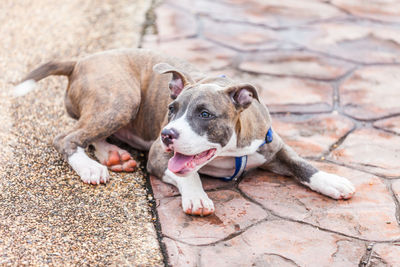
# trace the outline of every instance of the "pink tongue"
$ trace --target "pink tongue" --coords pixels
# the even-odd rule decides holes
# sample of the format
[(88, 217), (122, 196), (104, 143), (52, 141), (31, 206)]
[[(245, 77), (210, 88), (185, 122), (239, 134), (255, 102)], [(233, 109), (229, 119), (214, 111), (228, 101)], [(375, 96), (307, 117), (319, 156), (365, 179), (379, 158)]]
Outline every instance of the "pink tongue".
[(169, 160), (168, 165), (168, 169), (171, 171), (175, 173), (177, 173), (184, 169), (185, 168), (185, 164), (193, 159), (194, 156), (188, 156), (175, 152), (174, 156)]

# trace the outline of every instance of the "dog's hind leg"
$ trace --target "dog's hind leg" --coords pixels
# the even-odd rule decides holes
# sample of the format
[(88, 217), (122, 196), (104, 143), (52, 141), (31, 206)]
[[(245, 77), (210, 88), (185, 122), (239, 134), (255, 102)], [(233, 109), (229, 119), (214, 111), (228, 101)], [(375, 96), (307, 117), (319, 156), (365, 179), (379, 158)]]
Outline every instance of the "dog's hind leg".
[(115, 145), (108, 143), (105, 139), (101, 139), (92, 143), (95, 149), (95, 155), (100, 162), (104, 165), (108, 166), (109, 169), (113, 171), (119, 172), (123, 171), (128, 172), (132, 172), (137, 164), (132, 158), (129, 152), (123, 149), (122, 149)]
[[(65, 135), (61, 134), (55, 138), (54, 143), (57, 150), (66, 158), (68, 162), (84, 182), (93, 184), (106, 183), (109, 178), (107, 167), (88, 157), (84, 150), (89, 144), (96, 143), (98, 148), (101, 143), (99, 140), (103, 140), (124, 126), (128, 124), (134, 115), (136, 114), (137, 108), (132, 108), (135, 106), (130, 106), (129, 108), (119, 110), (107, 109), (103, 112), (93, 112), (88, 110), (83, 114), (80, 117), (76, 127)], [(124, 160), (132, 167), (134, 162)], [(127, 159), (126, 155), (122, 153), (120, 158)], [(131, 170), (127, 165), (125, 170)]]
[(269, 170), (279, 174), (293, 176), (299, 180), (303, 184), (307, 186), (311, 189), (335, 199), (347, 199), (351, 198), (355, 191), (353, 184), (347, 179), (337, 175), (324, 172), (317, 169), (310, 164), (305, 160), (299, 156), (288, 145), (284, 144), (272, 161), (260, 167)]

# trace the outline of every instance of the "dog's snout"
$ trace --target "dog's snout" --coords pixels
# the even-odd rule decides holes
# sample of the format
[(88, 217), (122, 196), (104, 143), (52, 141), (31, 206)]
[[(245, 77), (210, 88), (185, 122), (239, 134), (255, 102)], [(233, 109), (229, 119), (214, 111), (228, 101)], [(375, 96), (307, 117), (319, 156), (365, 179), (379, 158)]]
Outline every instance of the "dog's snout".
[(173, 143), (173, 140), (178, 138), (179, 137), (179, 133), (173, 128), (169, 129), (166, 129), (164, 128), (161, 133), (161, 137), (163, 142), (166, 146), (168, 146)]

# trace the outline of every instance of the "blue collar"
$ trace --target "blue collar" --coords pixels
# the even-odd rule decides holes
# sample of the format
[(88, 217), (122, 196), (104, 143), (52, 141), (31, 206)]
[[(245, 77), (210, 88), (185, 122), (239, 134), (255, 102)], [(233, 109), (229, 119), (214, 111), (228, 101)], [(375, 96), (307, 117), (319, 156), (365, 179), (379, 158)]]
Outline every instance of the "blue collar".
[[(236, 180), (243, 175), (244, 172), (247, 164), (248, 155), (245, 155), (240, 157), (235, 157), (235, 170), (234, 174), (230, 177), (221, 177), (220, 179), (227, 181)], [(264, 142), (258, 147), (262, 147), (263, 145), (271, 143), (273, 140), (273, 131), (271, 127), (270, 127), (265, 137)]]

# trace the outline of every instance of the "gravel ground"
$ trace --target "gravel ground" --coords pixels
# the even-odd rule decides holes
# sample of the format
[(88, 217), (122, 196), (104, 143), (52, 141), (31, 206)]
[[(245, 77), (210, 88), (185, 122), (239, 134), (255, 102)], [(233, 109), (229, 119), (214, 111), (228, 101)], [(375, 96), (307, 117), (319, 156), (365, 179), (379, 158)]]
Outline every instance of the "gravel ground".
[[(17, 99), (11, 98), (12, 87), (32, 68), (51, 59), (71, 59), (102, 50), (120, 47), (133, 47), (138, 45), (145, 14), (151, 3), (145, 0), (132, 1), (124, 0), (109, 1), (103, 0), (78, 1), (26, 0), (22, 1), (2, 0), (0, 4), (0, 35), (2, 39), (0, 43), (0, 139), (2, 145), (0, 151), (0, 265), (38, 265), (42, 266), (79, 265), (139, 265), (154, 266), (163, 265), (152, 217), (142, 167), (133, 174), (111, 174), (111, 182), (106, 185), (94, 186), (83, 184), (52, 146), (53, 137), (72, 126), (75, 122), (67, 116), (63, 104), (63, 97), (67, 83), (66, 77), (50, 77), (42, 81), (34, 92)], [(136, 154), (137, 159), (144, 156)]]

